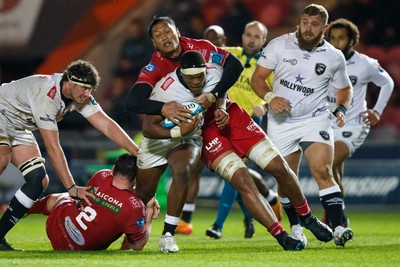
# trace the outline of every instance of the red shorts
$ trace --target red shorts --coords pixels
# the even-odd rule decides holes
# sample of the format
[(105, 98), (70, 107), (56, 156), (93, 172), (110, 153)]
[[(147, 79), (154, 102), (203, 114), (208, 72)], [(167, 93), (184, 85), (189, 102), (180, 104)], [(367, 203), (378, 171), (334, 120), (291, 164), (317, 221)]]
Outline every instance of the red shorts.
[(72, 205), (76, 205), (73, 199), (69, 197), (59, 199), (54, 207), (51, 212), (46, 222), (46, 229), (47, 235), (51, 243), (54, 250), (74, 250), (75, 246), (71, 243), (73, 243), (65, 229), (64, 224), (65, 218), (68, 216), (78, 216), (78, 210), (69, 208)]
[(206, 126), (202, 129), (203, 143), (202, 155), (206, 164), (210, 168), (212, 162), (218, 158), (222, 154), (228, 151), (232, 151), (240, 157), (242, 157), (256, 144), (266, 137), (266, 133), (256, 124), (246, 112), (235, 103), (232, 104), (227, 111), (230, 117), (228, 126), (223, 129), (218, 128), (214, 122)]

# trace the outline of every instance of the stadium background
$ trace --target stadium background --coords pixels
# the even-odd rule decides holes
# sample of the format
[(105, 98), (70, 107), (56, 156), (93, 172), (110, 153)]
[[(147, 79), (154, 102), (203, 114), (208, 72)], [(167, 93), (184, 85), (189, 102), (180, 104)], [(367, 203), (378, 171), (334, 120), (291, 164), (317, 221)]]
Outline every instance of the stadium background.
[[(110, 90), (114, 77), (119, 71), (121, 46), (128, 35), (128, 26), (134, 17), (143, 22), (145, 31), (148, 24), (154, 14), (170, 15), (175, 21), (182, 35), (199, 38), (205, 28), (211, 24), (220, 24), (225, 30), (228, 38), (227, 45), (240, 45), (240, 36), (245, 23), (256, 18), (265, 24), (269, 30), (268, 40), (287, 32), (295, 31), (302, 8), (311, 2), (302, 0), (201, 0), (194, 1), (158, 0), (96, 0), (79, 1), (75, 0), (2, 0), (0, 4), (0, 83), (6, 82), (36, 73), (44, 74), (62, 71), (68, 63), (79, 58), (91, 61), (96, 65), (102, 78), (100, 88), (93, 94), (104, 108), (112, 105), (114, 97), (105, 97), (105, 91)], [(396, 12), (400, 7), (400, 2), (396, 1), (348, 0), (344, 1), (325, 0), (313, 2), (324, 5), (330, 13), (330, 21), (340, 17), (348, 18), (359, 26), (361, 33), (359, 51), (378, 59), (381, 64), (391, 75), (395, 82), (395, 90), (378, 126), (373, 128), (365, 143), (346, 164), (345, 174), (346, 204), (355, 207), (399, 208), (400, 204), (400, 170), (400, 97), (398, 88), (400, 84), (400, 24)], [(67, 156), (73, 174), (78, 183), (84, 184), (91, 173), (102, 167), (109, 167), (113, 160), (121, 152), (76, 114), (69, 117), (60, 124), (60, 139)], [(215, 206), (223, 184), (220, 178), (205, 170), (202, 174), (198, 206)], [(317, 188), (303, 159), (300, 174), (300, 181), (311, 204), (318, 204)], [(0, 178), (0, 204), (6, 200), (5, 191), (15, 185), (12, 181), (22, 182), (22, 176), (10, 165)], [(140, 130), (140, 115), (122, 125), (138, 143), (141, 137)], [(46, 164), (49, 172), (51, 181), (46, 193), (63, 190), (48, 160)], [(379, 91), (372, 84), (368, 94), (368, 100), (373, 104)], [(160, 198), (169, 180), (167, 172), (162, 181), (159, 192)], [(130, 86), (135, 80), (135, 73), (130, 73), (127, 79)], [(270, 184), (274, 186), (273, 180), (265, 174)], [(40, 143), (40, 136), (36, 135)]]

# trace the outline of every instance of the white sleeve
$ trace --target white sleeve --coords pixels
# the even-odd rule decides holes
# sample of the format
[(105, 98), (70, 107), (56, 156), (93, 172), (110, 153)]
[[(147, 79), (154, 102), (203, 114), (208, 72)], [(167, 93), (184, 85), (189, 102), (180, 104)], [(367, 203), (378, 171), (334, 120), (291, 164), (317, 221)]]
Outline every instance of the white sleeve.
[(373, 109), (374, 110), (378, 112), (380, 114), (382, 114), (385, 107), (392, 93), (394, 86), (394, 82), (393, 80), (387, 72), (381, 67), (377, 61), (376, 60), (376, 64), (373, 64), (370, 68), (371, 78), (371, 82), (375, 84), (376, 86), (380, 87), (380, 90), (378, 98)]
[(271, 41), (263, 50), (261, 55), (257, 62), (257, 64), (265, 68), (275, 70), (276, 67), (278, 63), (278, 56), (280, 52), (278, 49), (279, 45), (278, 47), (279, 42), (275, 41)]
[(336, 71), (335, 71), (332, 79), (332, 83), (335, 89), (342, 89), (348, 86), (351, 86), (351, 82), (349, 78), (347, 73), (346, 62), (343, 54), (340, 51), (340, 54), (338, 54), (338, 59), (337, 57), (338, 65)]

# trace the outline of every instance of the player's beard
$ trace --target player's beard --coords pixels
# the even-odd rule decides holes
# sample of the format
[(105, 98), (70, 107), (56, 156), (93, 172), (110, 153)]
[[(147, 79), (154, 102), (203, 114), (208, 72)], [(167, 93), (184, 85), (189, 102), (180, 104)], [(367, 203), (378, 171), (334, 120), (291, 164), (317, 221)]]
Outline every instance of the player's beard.
[(316, 37), (310, 40), (306, 40), (304, 39), (302, 34), (300, 31), (300, 26), (297, 30), (297, 36), (300, 48), (310, 51), (316, 47), (319, 44), (323, 37), (323, 32), (319, 33)]

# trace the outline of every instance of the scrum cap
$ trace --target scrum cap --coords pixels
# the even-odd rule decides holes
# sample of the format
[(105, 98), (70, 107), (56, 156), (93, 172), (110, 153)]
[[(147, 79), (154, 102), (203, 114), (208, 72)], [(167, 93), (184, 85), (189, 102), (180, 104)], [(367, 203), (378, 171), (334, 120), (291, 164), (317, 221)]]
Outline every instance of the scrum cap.
[(190, 50), (185, 52), (182, 56), (180, 64), (180, 70), (182, 74), (189, 75), (194, 75), (198, 74), (202, 72), (205, 72), (206, 64), (205, 60), (201, 53), (197, 51), (193, 50)]

